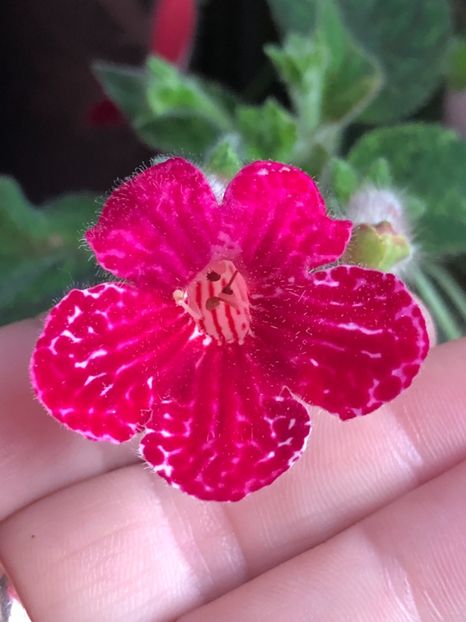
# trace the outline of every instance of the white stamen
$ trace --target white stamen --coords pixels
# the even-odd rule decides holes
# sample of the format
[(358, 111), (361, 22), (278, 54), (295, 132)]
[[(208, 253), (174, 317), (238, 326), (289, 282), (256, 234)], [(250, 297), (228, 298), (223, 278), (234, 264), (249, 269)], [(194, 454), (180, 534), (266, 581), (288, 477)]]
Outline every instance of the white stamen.
[(186, 299), (186, 293), (179, 289), (178, 289), (173, 292), (173, 297), (175, 301), (176, 305), (181, 307), (196, 321), (202, 319), (202, 315), (198, 312), (193, 309), (187, 304)]

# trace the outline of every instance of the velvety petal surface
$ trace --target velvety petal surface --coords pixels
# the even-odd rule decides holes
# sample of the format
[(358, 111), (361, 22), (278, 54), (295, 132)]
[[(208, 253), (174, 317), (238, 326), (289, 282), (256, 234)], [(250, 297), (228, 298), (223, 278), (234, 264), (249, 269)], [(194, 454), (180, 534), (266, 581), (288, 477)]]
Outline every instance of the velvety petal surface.
[(351, 222), (332, 220), (327, 216), (323, 199), (314, 181), (304, 172), (294, 167), (273, 161), (257, 161), (243, 168), (234, 178), (226, 190), (222, 207), (222, 240), (233, 249), (238, 249), (249, 273), (260, 278), (272, 272), (279, 278), (299, 278), (306, 269), (334, 262), (343, 254), (351, 234)]
[(152, 430), (143, 438), (141, 449), (143, 456), (155, 470), (171, 484), (201, 499), (223, 501), (234, 501), (272, 482), (295, 462), (302, 452), (310, 430), (310, 421), (306, 409), (291, 397), (287, 390), (281, 390), (283, 383), (272, 383), (265, 370), (259, 367), (247, 345), (214, 345), (206, 349), (189, 386), (184, 385), (184, 393), (176, 389), (154, 410), (154, 415), (147, 427)]
[(92, 439), (101, 439), (119, 442), (127, 440), (143, 427), (150, 416), (164, 386), (183, 382), (183, 375), (191, 376), (203, 346), (191, 319), (172, 303), (167, 305), (152, 292), (147, 292), (125, 284), (107, 283), (85, 290), (72, 290), (49, 314), (31, 360), (31, 377), (36, 394), (50, 414), (68, 427)]
[(266, 290), (253, 297), (254, 333), (263, 346), (264, 364), (283, 376), (291, 390), (309, 403), (320, 406), (344, 419), (368, 413), (394, 398), (411, 383), (427, 353), (429, 345), (424, 319), (418, 306), (403, 284), (394, 275), (352, 266), (341, 266), (313, 273), (306, 284), (286, 291)]
[(213, 242), (217, 239), (219, 220), (219, 208), (211, 188), (202, 173), (190, 163), (180, 158), (172, 158), (140, 172), (117, 187), (107, 200), (97, 224), (87, 232), (86, 237), (100, 264), (107, 270), (119, 277), (126, 278), (138, 283), (149, 284), (170, 294), (178, 287), (184, 287), (211, 259)]

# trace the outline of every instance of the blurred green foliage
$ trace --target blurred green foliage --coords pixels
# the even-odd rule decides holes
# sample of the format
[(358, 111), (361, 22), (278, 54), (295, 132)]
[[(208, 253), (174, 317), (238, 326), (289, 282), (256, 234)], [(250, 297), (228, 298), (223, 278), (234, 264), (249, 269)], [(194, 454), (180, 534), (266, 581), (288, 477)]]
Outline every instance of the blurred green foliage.
[(384, 86), (378, 97), (363, 113), (362, 120), (374, 124), (378, 124), (396, 121), (413, 113), (422, 106), (438, 86), (445, 68), (447, 51), (451, 35), (450, 7), (447, 0), (365, 0), (339, 0), (344, 16), (345, 22), (367, 50), (379, 59), (385, 75)]
[(0, 176), (0, 229), (2, 237), (0, 251), (0, 317), (3, 323), (32, 316), (49, 307), (54, 299), (59, 299), (67, 288), (91, 281), (96, 283), (96, 265), (81, 245), (82, 233), (95, 217), (97, 206), (96, 197), (85, 193), (59, 197), (38, 209), (29, 203), (18, 184), (10, 177)]
[[(384, 85), (379, 97), (362, 114), (364, 121), (377, 124), (402, 118), (416, 111), (434, 91), (438, 85), (445, 67), (446, 55), (452, 32), (450, 8), (447, 0), (343, 0), (335, 0), (343, 14), (344, 26), (373, 58), (378, 60), (385, 74)], [(326, 0), (267, 0), (282, 33), (298, 32), (307, 36), (316, 26), (319, 9), (333, 3)]]
[(457, 36), (451, 43), (449, 60), (448, 64), (447, 79), (448, 86), (453, 89), (458, 91), (466, 89), (466, 37), (461, 38)]
[[(290, 107), (269, 96), (261, 104), (253, 104), (202, 77), (183, 72), (159, 58), (149, 57), (144, 67), (134, 68), (96, 61), (92, 69), (108, 97), (118, 106), (141, 141), (158, 153), (180, 154), (201, 164), (207, 172), (228, 180), (247, 160), (276, 159), (299, 165), (319, 180), (334, 210), (343, 213), (352, 196), (363, 186), (394, 189), (403, 200), (422, 254), (414, 274), (406, 276), (432, 307), (445, 338), (457, 335), (466, 317), (461, 288), (442, 262), (466, 254), (466, 142), (440, 125), (400, 121), (415, 114), (445, 84), (456, 90), (466, 88), (466, 45), (464, 39), (453, 37), (449, 2), (441, 0), (267, 0), (282, 42), (264, 47), (266, 55), (287, 92)], [(60, 198), (38, 209), (29, 203), (13, 179), (0, 178), (1, 271), (0, 290), (0, 321), (7, 322), (46, 309), (67, 287), (96, 279), (96, 268), (79, 239), (98, 208), (95, 197), (83, 194)], [(355, 123), (358, 140), (347, 149), (346, 129)], [(374, 129), (368, 126), (394, 124)]]

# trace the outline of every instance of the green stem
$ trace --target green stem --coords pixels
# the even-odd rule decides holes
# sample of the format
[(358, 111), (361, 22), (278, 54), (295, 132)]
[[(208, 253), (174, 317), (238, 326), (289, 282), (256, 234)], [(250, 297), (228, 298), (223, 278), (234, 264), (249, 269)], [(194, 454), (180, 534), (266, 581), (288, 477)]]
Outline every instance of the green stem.
[(415, 271), (417, 272), (413, 275), (414, 283), (418, 292), (429, 308), (440, 329), (448, 340), (457, 339), (463, 335), (448, 307), (445, 303), (434, 284), (425, 274), (420, 271)]
[(328, 180), (329, 170), (328, 166), (330, 159), (339, 152), (341, 140), (341, 131), (339, 127), (334, 125), (324, 125), (313, 134), (309, 136), (307, 141), (299, 139), (295, 147), (293, 155), (293, 161), (302, 168), (313, 176), (317, 178), (322, 185), (328, 184)]
[(450, 274), (447, 269), (440, 265), (428, 264), (425, 268), (428, 273), (451, 300), (458, 310), (464, 320), (466, 320), (466, 296), (464, 292), (453, 277)]

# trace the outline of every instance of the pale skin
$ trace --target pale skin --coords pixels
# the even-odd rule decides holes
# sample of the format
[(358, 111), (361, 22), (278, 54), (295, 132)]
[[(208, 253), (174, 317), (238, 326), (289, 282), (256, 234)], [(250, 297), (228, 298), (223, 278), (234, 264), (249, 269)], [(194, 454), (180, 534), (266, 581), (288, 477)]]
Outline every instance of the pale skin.
[(135, 442), (120, 447), (86, 441), (46, 416), (32, 397), (27, 374), (28, 359), (41, 326), (38, 321), (27, 321), (0, 329), (0, 556), (34, 622), (152, 622), (178, 620), (182, 622), (315, 622), (465, 622), (466, 595), (466, 339), (433, 348), (414, 385), (391, 404), (366, 417), (344, 423), (325, 413), (313, 409), (314, 430), (303, 458), (274, 484), (233, 505), (201, 502), (171, 488), (137, 461)]

